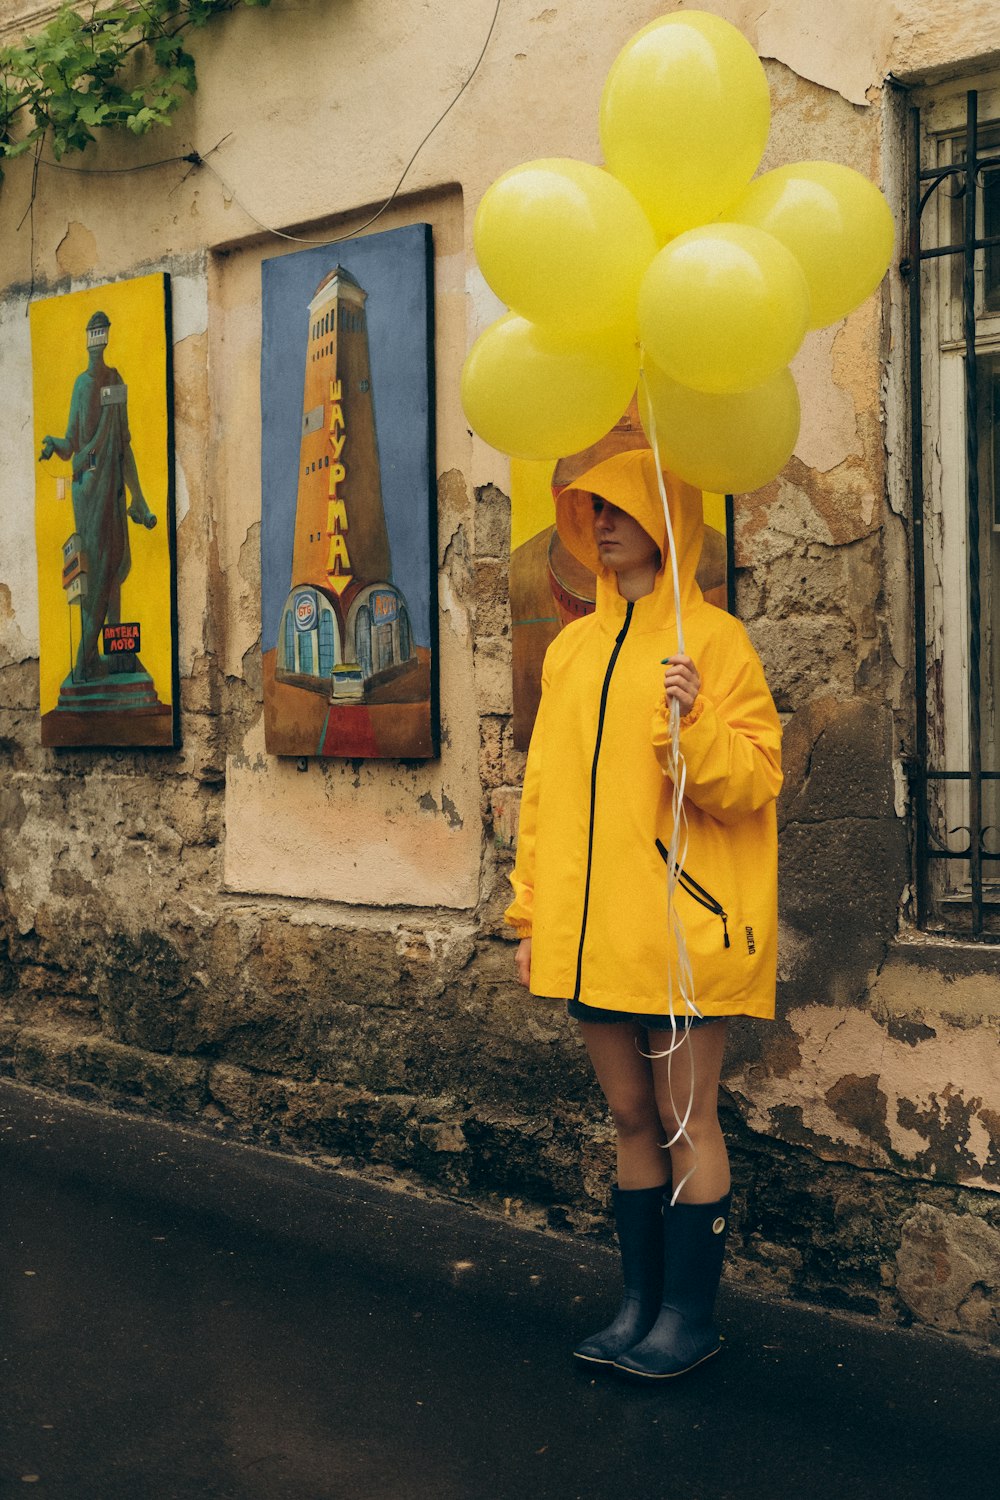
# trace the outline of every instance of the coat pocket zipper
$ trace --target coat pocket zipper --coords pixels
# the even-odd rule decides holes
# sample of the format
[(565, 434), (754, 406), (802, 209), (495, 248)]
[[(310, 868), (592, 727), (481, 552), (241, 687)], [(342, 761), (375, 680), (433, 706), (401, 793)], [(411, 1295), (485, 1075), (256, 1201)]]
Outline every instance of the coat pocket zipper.
[[(723, 927), (724, 948), (729, 949), (731, 945), (728, 930), (728, 914), (717, 899), (689, 875), (687, 871), (678, 867), (678, 881), (688, 894), (697, 902), (721, 919)], [(669, 864), (669, 854), (661, 840), (657, 838), (656, 847), (665, 864)]]

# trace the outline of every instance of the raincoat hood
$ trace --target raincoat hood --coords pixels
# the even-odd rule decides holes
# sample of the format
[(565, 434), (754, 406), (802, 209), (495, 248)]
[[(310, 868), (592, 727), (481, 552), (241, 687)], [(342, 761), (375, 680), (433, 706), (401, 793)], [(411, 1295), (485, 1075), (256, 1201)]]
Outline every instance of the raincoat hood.
[[(659, 548), (662, 561), (654, 587), (654, 594), (666, 593), (672, 614), (672, 570), (669, 564), (664, 516), (653, 453), (648, 449), (617, 453), (587, 470), (556, 496), (556, 523), (560, 538), (573, 555), (596, 574), (598, 582), (598, 608), (610, 602), (608, 595), (618, 598), (615, 572), (601, 562), (593, 532), (593, 495), (599, 495), (638, 522)], [(664, 475), (676, 551), (683, 613), (700, 603), (703, 597), (695, 577), (703, 545), (704, 527), (701, 492), (665, 470)]]

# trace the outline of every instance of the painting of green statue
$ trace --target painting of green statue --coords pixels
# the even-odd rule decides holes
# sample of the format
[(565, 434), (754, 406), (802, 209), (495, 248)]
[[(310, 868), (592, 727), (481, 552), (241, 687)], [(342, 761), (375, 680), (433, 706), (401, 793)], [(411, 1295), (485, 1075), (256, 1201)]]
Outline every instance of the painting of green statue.
[(176, 684), (176, 621), (173, 552), (168, 277), (152, 276), (36, 302), (31, 308), (36, 432), (39, 473), (36, 494), (41, 642), (42, 743), (54, 746), (171, 746), (177, 743)]

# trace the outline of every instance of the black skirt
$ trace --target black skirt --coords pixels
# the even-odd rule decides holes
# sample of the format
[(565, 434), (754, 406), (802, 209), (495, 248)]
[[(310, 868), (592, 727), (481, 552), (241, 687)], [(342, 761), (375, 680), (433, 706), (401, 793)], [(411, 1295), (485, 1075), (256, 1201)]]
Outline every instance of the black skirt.
[(676, 1026), (677, 1031), (731, 1019), (727, 1016), (706, 1016), (690, 1015), (671, 1018), (670, 1013), (658, 1013), (648, 1014), (592, 1007), (577, 999), (570, 999), (566, 1002), (568, 1016), (579, 1021), (599, 1023), (633, 1022), (652, 1030), (669, 1030)]

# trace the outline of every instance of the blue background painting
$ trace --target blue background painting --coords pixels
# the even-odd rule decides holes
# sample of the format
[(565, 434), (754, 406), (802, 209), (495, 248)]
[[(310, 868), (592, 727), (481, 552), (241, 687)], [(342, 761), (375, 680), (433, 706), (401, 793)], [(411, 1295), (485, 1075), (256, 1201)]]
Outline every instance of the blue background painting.
[(281, 613), (290, 587), (309, 319), (308, 306), (323, 278), (338, 265), (348, 271), (368, 294), (366, 309), (375, 418), (384, 505), (392, 559), (392, 580), (406, 598), (416, 643), (430, 647), (432, 580), (430, 549), (431, 445), (431, 227), (418, 223), (366, 237), (293, 253), (262, 262), (262, 421), (262, 650), (275, 649)]

